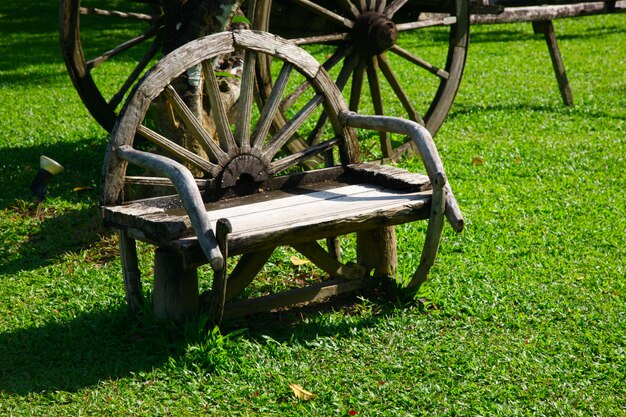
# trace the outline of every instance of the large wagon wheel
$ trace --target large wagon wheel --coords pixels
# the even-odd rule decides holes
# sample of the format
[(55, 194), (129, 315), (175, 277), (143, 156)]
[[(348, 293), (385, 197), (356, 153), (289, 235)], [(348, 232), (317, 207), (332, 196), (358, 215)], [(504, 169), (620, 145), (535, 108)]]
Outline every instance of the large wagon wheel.
[[(71, 79), (85, 106), (98, 123), (108, 131), (112, 129), (119, 109), (126, 95), (161, 49), (161, 39), (158, 35), (163, 24), (161, 9), (158, 0), (137, 0), (115, 1), (89, 0), (60, 0), (59, 26), (63, 56)], [(130, 63), (124, 70), (114, 69), (113, 61), (119, 62), (124, 59)], [(107, 73), (107, 79), (116, 78), (113, 86), (98, 79), (98, 74)], [(81, 33), (81, 27), (88, 27), (89, 31)], [(117, 32), (123, 32), (125, 37), (121, 37)], [(113, 36), (110, 29), (115, 29)]]
[[(230, 196), (241, 196), (258, 192), (260, 187), (271, 178), (310, 169), (310, 163), (321, 155), (333, 154), (345, 165), (359, 161), (357, 140), (352, 129), (343, 126), (338, 119), (339, 113), (347, 111), (347, 107), (332, 80), (314, 59), (289, 42), (266, 33), (244, 31), (220, 33), (191, 42), (164, 57), (147, 73), (125, 105), (114, 129), (104, 162), (102, 202), (105, 206), (122, 204), (127, 200), (132, 187), (168, 185), (164, 178), (148, 177), (131, 169), (141, 165), (141, 153), (166, 155), (189, 168), (206, 200), (218, 200)], [(216, 59), (237, 50), (245, 52), (237, 119), (232, 128), (225, 107), (220, 99), (219, 80), (213, 66)], [(245, 252), (228, 279), (227, 299), (233, 297), (248, 285), (272, 253), (272, 248)], [(214, 137), (203, 125), (202, 117), (185, 102), (183, 86), (187, 85), (190, 72), (200, 74), (203, 99), (208, 101), (217, 127), (217, 133)], [(267, 101), (259, 108), (254, 96), (256, 62), (269, 56), (276, 62), (281, 61), (281, 68)], [(330, 117), (330, 127), (324, 139), (295, 153), (285, 153), (280, 149), (295, 135), (306, 136), (310, 117), (319, 117), (322, 112)], [(140, 298), (140, 289), (132, 240), (122, 233), (121, 239), (127, 296), (132, 311)], [(272, 124), (280, 103), (293, 85), (304, 86), (306, 101), (281, 129), (272, 132)], [(322, 248), (313, 242), (304, 246), (328, 263), (333, 254), (320, 254)], [(190, 137), (198, 146), (181, 146), (180, 137)]]
[[(254, 22), (254, 27), (292, 39), (296, 44), (315, 46), (308, 51), (321, 53), (326, 70), (337, 66), (337, 84), (341, 90), (350, 85), (347, 95), (350, 109), (356, 111), (370, 101), (373, 105), (373, 113), (407, 117), (425, 126), (434, 136), (447, 116), (459, 86), (465, 62), (469, 32), (469, 9), (467, 0), (440, 0), (428, 1), (406, 0), (344, 0), (340, 1), (320, 0), (257, 0)], [(387, 134), (381, 132), (380, 139), (383, 157), (396, 157), (409, 147), (410, 143), (392, 143)], [(260, 90), (261, 97), (265, 98), (271, 89), (272, 77), (269, 61), (259, 61), (259, 72), (262, 83)], [(280, 106), (288, 108), (293, 97), (288, 97)], [(365, 78), (369, 85), (369, 97), (364, 99), (366, 95)], [(322, 44), (333, 48), (314, 48)], [(415, 67), (410, 71), (406, 70), (407, 64)], [(323, 126), (323, 117), (318, 125)], [(429, 50), (435, 44), (435, 50)]]

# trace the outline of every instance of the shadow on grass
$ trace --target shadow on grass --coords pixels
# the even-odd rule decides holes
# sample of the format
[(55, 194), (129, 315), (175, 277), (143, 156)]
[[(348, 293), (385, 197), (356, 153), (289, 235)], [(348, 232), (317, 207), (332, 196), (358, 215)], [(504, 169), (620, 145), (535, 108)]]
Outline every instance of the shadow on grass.
[(142, 330), (139, 334), (129, 326), (125, 307), (116, 310), (91, 312), (83, 314), (68, 322), (52, 322), (38, 327), (22, 328), (10, 332), (0, 333), (0, 391), (21, 395), (46, 391), (75, 391), (98, 383), (99, 381), (127, 376), (131, 373), (149, 370), (163, 364), (173, 355), (182, 350), (185, 341), (167, 338), (157, 329)]
[[(96, 384), (104, 380), (112, 380), (165, 366), (170, 362), (182, 359), (189, 345), (203, 340), (194, 324), (185, 329), (175, 329), (170, 323), (158, 324), (151, 319), (145, 321), (153, 323), (138, 327), (130, 326), (125, 306), (115, 309), (85, 313), (67, 322), (53, 322), (37, 327), (27, 327), (0, 334), (0, 391), (20, 395), (45, 392), (64, 391), (73, 392)], [(279, 312), (260, 314), (228, 323), (221, 329), (224, 335), (234, 331), (236, 336), (229, 343), (237, 343), (237, 338), (246, 338), (256, 343), (265, 344), (268, 337), (281, 343), (292, 344), (316, 339), (322, 337), (350, 337), (352, 331), (374, 326), (395, 308), (391, 303), (368, 302), (368, 306), (377, 309), (375, 314), (360, 315), (359, 310), (365, 302), (352, 295), (340, 297), (332, 301)], [(323, 320), (331, 310), (358, 317), (350, 320)], [(244, 333), (238, 333), (238, 329), (245, 329)]]
[[(58, 142), (53, 144), (22, 147), (4, 148), (0, 154), (0, 165), (3, 169), (3, 175), (0, 175), (0, 210), (9, 208), (15, 205), (16, 200), (31, 200), (30, 186), (39, 169), (39, 159), (41, 155), (45, 155), (55, 160), (64, 166), (64, 171), (52, 178), (48, 188), (48, 198), (60, 197), (70, 202), (84, 201), (89, 200), (97, 201), (100, 176), (107, 143), (99, 137), (72, 141)], [(81, 187), (81, 192), (74, 191), (76, 187)], [(91, 189), (84, 189), (87, 185)]]
[[(102, 225), (99, 208), (94, 206), (89, 208), (80, 210), (70, 210), (59, 214), (54, 212), (45, 214), (45, 218), (39, 223), (39, 227), (33, 228), (29, 234), (26, 242), (20, 244), (16, 256), (8, 256), (0, 260), (0, 274), (14, 274), (21, 271), (34, 269), (51, 264), (69, 252), (76, 253), (88, 248), (101, 239), (106, 232)], [(117, 252), (113, 253), (109, 248), (101, 248), (105, 253), (98, 253), (98, 261), (105, 261), (114, 256), (118, 256)], [(37, 216), (37, 207), (33, 207), (28, 213), (21, 214), (27, 216), (31, 215)], [(3, 244), (10, 244), (10, 242), (3, 242)]]
[[(400, 306), (390, 301), (386, 294), (377, 289), (363, 291), (359, 293), (349, 293), (334, 297), (324, 301), (304, 306), (297, 306), (274, 312), (261, 313), (228, 322), (223, 325), (225, 331), (230, 331), (242, 328), (248, 329), (247, 337), (256, 341), (264, 340), (267, 336), (276, 341), (287, 344), (300, 343), (317, 339), (323, 337), (349, 336), (353, 331), (377, 326), (379, 322), (397, 310)], [(414, 301), (418, 308), (423, 312), (425, 307), (418, 301)], [(409, 307), (410, 303), (404, 303), (402, 308)], [(333, 317), (333, 312), (341, 314)]]
[[(0, 154), (0, 165), (4, 168), (0, 180), (0, 206), (2, 221), (6, 223), (0, 244), (0, 252), (7, 251), (0, 259), (0, 273), (14, 273), (21, 270), (32, 269), (48, 264), (53, 260), (68, 252), (77, 252), (98, 241), (105, 232), (100, 217), (98, 198), (100, 172), (106, 145), (99, 137), (73, 142), (59, 142), (54, 144), (21, 148), (6, 148)], [(48, 188), (48, 199), (39, 206), (32, 202), (30, 185), (39, 169), (39, 155), (48, 155), (66, 167), (63, 172), (52, 178)]]

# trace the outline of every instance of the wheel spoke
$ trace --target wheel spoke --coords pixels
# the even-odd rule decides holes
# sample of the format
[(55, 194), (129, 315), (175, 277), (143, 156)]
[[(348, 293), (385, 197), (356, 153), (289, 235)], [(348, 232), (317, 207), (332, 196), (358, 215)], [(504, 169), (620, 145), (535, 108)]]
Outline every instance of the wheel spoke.
[[(290, 108), (297, 99), (309, 88), (310, 84), (307, 80), (300, 85), (291, 93), (281, 101), (280, 106), (281, 109), (285, 109)], [(335, 51), (322, 65), (326, 71), (330, 70), (338, 63), (344, 58), (348, 51), (346, 47), (339, 47)]]
[(390, 18), (394, 16), (397, 11), (406, 4), (408, 0), (394, 0), (385, 8), (384, 13), (385, 15)]
[(353, 73), (351, 90), (350, 95), (349, 109), (352, 111), (358, 112), (361, 95), (362, 91), (365, 68), (364, 66), (359, 66)]
[(125, 12), (113, 10), (100, 9), (98, 8), (80, 7), (80, 13), (83, 15), (95, 15), (100, 16), (113, 17), (125, 19), (131, 19), (145, 21), (154, 21), (160, 18), (157, 16), (141, 13), (129, 12)]
[[(340, 91), (343, 91), (354, 68), (354, 63), (358, 61), (355, 56), (349, 56), (344, 62), (344, 64), (337, 78), (336, 84)], [(328, 116), (324, 111), (320, 116), (316, 125), (307, 138), (307, 144), (312, 145), (318, 143), (324, 128), (328, 120)]]
[(291, 39), (296, 45), (316, 44), (334, 42), (339, 41), (343, 41), (347, 40), (349, 36), (348, 33), (337, 33), (335, 34), (297, 38)]
[(256, 52), (250, 51), (246, 51), (244, 59), (244, 65), (241, 84), (241, 91), (239, 101), (238, 116), (236, 126), (235, 140), (241, 148), (249, 148), (250, 144), (250, 123), (252, 106), (254, 98), (254, 84), (255, 80)]
[(389, 63), (387, 56), (384, 53), (378, 56), (378, 61), (381, 71), (399, 99), (407, 112), (410, 119), (424, 125), (424, 121), (415, 110), (411, 102), (409, 97), (405, 92)]
[(346, 11), (350, 11), (353, 17), (357, 18), (360, 14), (359, 10), (351, 0), (340, 0), (340, 2), (343, 6)]
[(300, 4), (300, 5), (321, 15), (332, 21), (344, 26), (348, 28), (352, 28), (354, 26), (354, 22), (346, 18), (335, 13), (334, 12), (316, 4), (309, 0), (292, 0), (295, 2)]
[(259, 149), (261, 148), (266, 137), (269, 131), (279, 106), (279, 104), (293, 68), (292, 64), (284, 63), (278, 76), (268, 99), (263, 108), (256, 128), (252, 136), (252, 146)]
[(457, 20), (456, 16), (448, 16), (438, 19), (432, 19), (399, 24), (396, 27), (398, 31), (404, 31), (425, 28), (429, 27), (444, 26), (450, 26), (456, 24)]
[(164, 90), (165, 95), (169, 101), (177, 115), (183, 120), (183, 122), (193, 136), (212, 159), (223, 165), (227, 160), (227, 154), (219, 147), (215, 141), (203, 127), (199, 119), (196, 117), (173, 87), (169, 84)]
[[(384, 115), (384, 111), (380, 83), (378, 75), (378, 66), (376, 57), (373, 57), (370, 65), (367, 66), (367, 73), (374, 110), (377, 115)], [(382, 153), (385, 158), (389, 157), (393, 152), (390, 141), (386, 132), (380, 130), (380, 142)]]
[(446, 81), (449, 77), (449, 73), (446, 71), (433, 65), (421, 58), (413, 54), (397, 45), (394, 45), (390, 50), (394, 53), (403, 58), (428, 71), (440, 78)]
[(168, 139), (154, 131), (142, 125), (137, 128), (137, 133), (162, 149), (170, 153), (179, 159), (205, 172), (215, 178), (220, 172), (219, 166), (215, 165), (183, 147)]
[(121, 102), (128, 91), (138, 78), (150, 62), (156, 55), (160, 49), (161, 43), (160, 41), (155, 41), (151, 46), (147, 53), (143, 56), (122, 86), (111, 98), (108, 103), (112, 109), (116, 109)]
[(228, 119), (227, 114), (220, 96), (220, 91), (218, 86), (216, 77), (211, 64), (205, 61), (202, 64), (206, 92), (209, 98), (211, 109), (211, 113), (215, 122), (217, 130), (219, 142), (222, 149), (227, 152), (230, 149), (234, 149), (236, 145), (233, 135), (230, 129), (230, 125)]
[(269, 162), (273, 157), (282, 147), (286, 143), (291, 139), (297, 130), (308, 118), (323, 101), (324, 97), (319, 93), (306, 104), (302, 108), (297, 114), (278, 131), (266, 146), (263, 152), (263, 157)]
[(331, 149), (342, 141), (342, 138), (334, 138), (290, 155), (274, 162), (270, 164), (268, 171), (272, 176), (291, 167), (301, 163), (312, 157)]
[(377, 0), (376, 3), (376, 11), (379, 13), (383, 13), (385, 9), (387, 1), (385, 0)]
[(99, 65), (104, 62), (138, 45), (155, 36), (159, 28), (157, 25), (153, 25), (153, 26), (143, 33), (135, 37), (120, 44), (116, 47), (106, 52), (101, 55), (86, 62), (87, 69), (91, 70)]

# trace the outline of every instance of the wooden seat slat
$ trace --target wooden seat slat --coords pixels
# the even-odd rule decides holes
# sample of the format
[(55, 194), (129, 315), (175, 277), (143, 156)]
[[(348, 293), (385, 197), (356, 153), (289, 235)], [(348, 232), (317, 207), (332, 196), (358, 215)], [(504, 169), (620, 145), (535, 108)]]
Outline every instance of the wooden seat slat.
[[(325, 234), (327, 230), (332, 231), (336, 224), (336, 230), (342, 230), (348, 225), (363, 224), (366, 228), (368, 222), (372, 222), (372, 227), (382, 223), (397, 224), (407, 218), (414, 219), (422, 214), (427, 215), (427, 207), (430, 200), (431, 191), (406, 192), (372, 184), (336, 184), (331, 189), (326, 182), (319, 191), (315, 186), (301, 187), (288, 191), (277, 190), (265, 194), (262, 201), (243, 204), (212, 210), (213, 203), (205, 205), (214, 228), (218, 219), (226, 218), (231, 222), (232, 232), (229, 236), (229, 242), (236, 253), (256, 242), (267, 240), (270, 244), (279, 243), (285, 244), (299, 240), (297, 236), (289, 236), (297, 231), (306, 230), (306, 238), (318, 234)], [(117, 226), (141, 230), (141, 236), (136, 236), (149, 241), (167, 242), (185, 235), (186, 230), (191, 230), (188, 216), (179, 214), (180, 210), (164, 210), (152, 207), (140, 207), (136, 205), (105, 207), (105, 218), (114, 219)]]

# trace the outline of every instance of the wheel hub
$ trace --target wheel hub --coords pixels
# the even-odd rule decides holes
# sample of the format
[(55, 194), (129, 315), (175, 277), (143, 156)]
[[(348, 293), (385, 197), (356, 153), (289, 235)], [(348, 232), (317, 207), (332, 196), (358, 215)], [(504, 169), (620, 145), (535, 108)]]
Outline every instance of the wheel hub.
[(352, 38), (361, 54), (367, 56), (371, 56), (379, 54), (391, 48), (397, 42), (397, 28), (393, 21), (384, 15), (376, 12), (369, 11), (361, 14), (357, 19), (353, 28), (352, 34)]
[(268, 176), (265, 166), (260, 159), (252, 155), (240, 155), (232, 159), (224, 168), (221, 175), (221, 189), (232, 188), (236, 195), (242, 196), (252, 194), (257, 191), (260, 185), (267, 180)]

